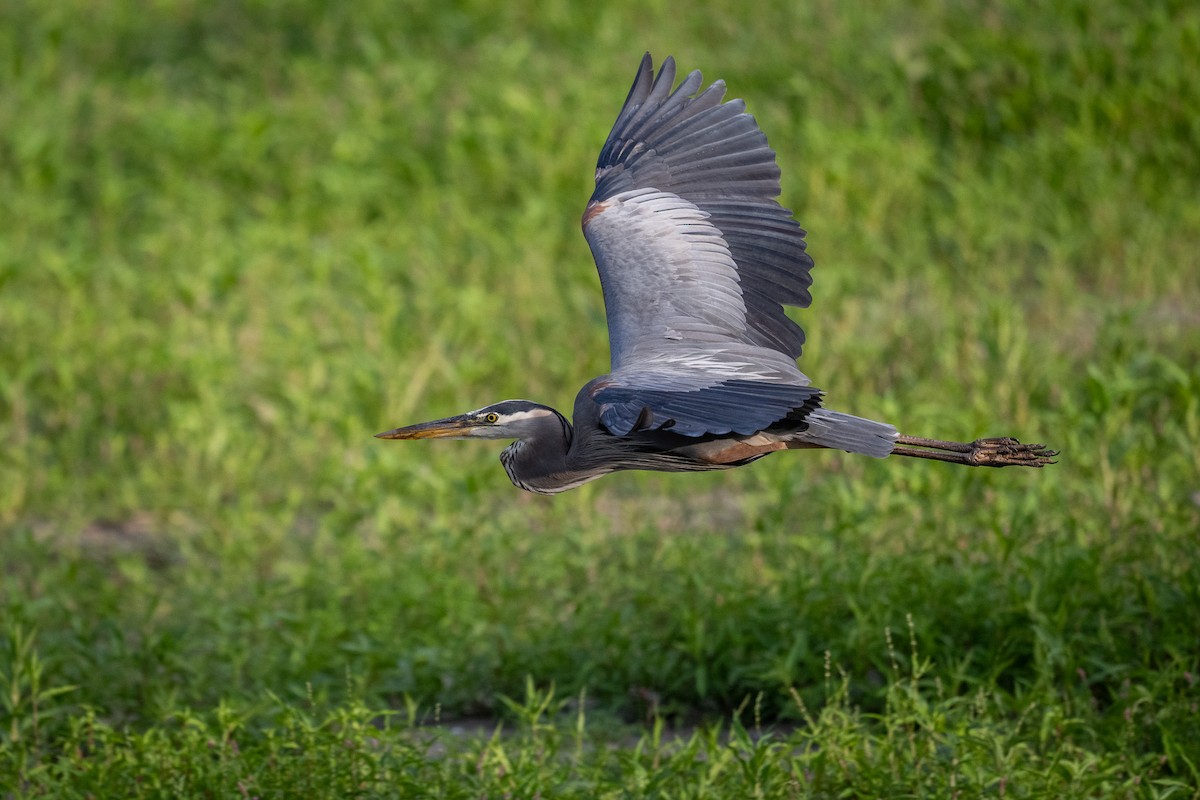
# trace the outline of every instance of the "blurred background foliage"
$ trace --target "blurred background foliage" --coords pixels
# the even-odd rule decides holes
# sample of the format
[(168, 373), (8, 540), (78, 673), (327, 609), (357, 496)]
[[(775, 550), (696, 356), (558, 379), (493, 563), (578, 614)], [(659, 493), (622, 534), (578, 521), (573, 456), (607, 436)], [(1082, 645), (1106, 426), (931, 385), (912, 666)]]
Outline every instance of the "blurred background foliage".
[[(1165, 740), (1195, 745), (1197, 627), (1200, 508), (1200, 114), (1200, 13), (1194, 3), (842, 2), (475, 2), (11, 2), (0, 8), (0, 478), (5, 620), (16, 665), (20, 631), (37, 630), (45, 681), (77, 689), (56, 698), (66, 713), (87, 705), (119, 723), (150, 724), (173, 708), (262, 695), (343, 697), (348, 684), (386, 704), (413, 697), (457, 713), (492, 712), (498, 692), (517, 696), (528, 674), (636, 718), (641, 697), (683, 717), (731, 709), (761, 691), (769, 714), (790, 714), (789, 686), (815, 697), (830, 655), (849, 672), (856, 701), (878, 709), (890, 658), (883, 631), (912, 630), (950, 695), (989, 686), (1016, 709), (1030, 699), (1123, 731), (1128, 708), (1149, 709), (1134, 750), (1172, 753)], [(1040, 473), (978, 472), (825, 453), (781, 456), (731, 474), (695, 476), (620, 475), (550, 501), (515, 492), (486, 444), (392, 445), (369, 438), (376, 431), (520, 396), (569, 409), (577, 387), (608, 369), (603, 301), (577, 218), (590, 191), (594, 161), (644, 50), (726, 80), (767, 132), (784, 173), (782, 200), (810, 232), (815, 305), (797, 314), (810, 338), (801, 366), (839, 410), (888, 419), (907, 433), (955, 438), (1015, 434), (1063, 448), (1062, 463)]]

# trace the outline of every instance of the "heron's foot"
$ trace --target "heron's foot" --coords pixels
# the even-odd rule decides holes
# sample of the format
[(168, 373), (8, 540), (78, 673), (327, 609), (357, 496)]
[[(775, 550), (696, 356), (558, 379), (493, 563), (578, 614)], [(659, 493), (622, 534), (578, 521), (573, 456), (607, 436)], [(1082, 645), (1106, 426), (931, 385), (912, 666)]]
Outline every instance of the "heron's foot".
[(1058, 451), (1048, 449), (1044, 444), (1023, 444), (1013, 437), (982, 438), (970, 443), (946, 441), (900, 435), (893, 451), (894, 455), (931, 459), (972, 466), (987, 466), (991, 467), (1020, 466), (1040, 468), (1053, 463)]
[(970, 465), (995, 467), (1014, 466), (1042, 467), (1055, 462), (1054, 457), (1058, 455), (1058, 451), (1051, 450), (1042, 444), (1024, 444), (1011, 437), (977, 439), (973, 442), (968, 456)]

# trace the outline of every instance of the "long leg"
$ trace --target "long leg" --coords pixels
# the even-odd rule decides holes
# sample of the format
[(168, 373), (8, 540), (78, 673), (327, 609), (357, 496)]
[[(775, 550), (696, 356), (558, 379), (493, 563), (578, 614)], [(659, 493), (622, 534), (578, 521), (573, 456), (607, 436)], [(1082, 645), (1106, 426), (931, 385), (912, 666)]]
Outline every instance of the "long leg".
[(1016, 438), (1007, 437), (978, 439), (970, 443), (947, 441), (900, 435), (891, 455), (930, 459), (970, 466), (989, 466), (994, 467), (1015, 466), (1040, 467), (1056, 463), (1053, 459), (1059, 453), (1041, 444), (1022, 444)]

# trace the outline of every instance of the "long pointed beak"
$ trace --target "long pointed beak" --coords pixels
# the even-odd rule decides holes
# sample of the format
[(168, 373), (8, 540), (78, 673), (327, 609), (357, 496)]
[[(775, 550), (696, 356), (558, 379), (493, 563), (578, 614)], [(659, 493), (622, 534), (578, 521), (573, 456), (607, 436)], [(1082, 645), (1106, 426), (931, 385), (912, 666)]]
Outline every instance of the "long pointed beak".
[(477, 427), (468, 415), (460, 415), (452, 417), (403, 427), (376, 434), (375, 438), (388, 439), (464, 438), (469, 436), (471, 431)]

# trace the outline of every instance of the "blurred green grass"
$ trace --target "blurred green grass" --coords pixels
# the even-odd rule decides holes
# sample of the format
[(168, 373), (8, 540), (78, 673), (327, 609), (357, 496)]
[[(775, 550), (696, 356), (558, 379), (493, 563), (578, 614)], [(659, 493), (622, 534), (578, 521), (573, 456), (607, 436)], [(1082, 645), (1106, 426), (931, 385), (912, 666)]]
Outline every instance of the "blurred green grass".
[[(1080, 793), (1171, 793), (1198, 778), (1200, 442), (1200, 122), (1200, 16), (1190, 3), (924, 3), (616, 3), (586, 10), (572, 3), (215, 3), (7, 3), (0, 12), (0, 513), (3, 528), (0, 764), (5, 792), (61, 791), (86, 770), (68, 756), (99, 735), (92, 775), (144, 758), (164, 781), (192, 768), (166, 759), (237, 728), (253, 773), (287, 776), (270, 737), (303, 729), (368, 742), (364, 711), (415, 705), (429, 715), (514, 715), (499, 697), (524, 697), (526, 681), (586, 700), (593, 719), (713, 721), (753, 703), (768, 722), (799, 723), (807, 739), (753, 756), (772, 769), (823, 776), (770, 792), (934, 790), (973, 768), (975, 788), (1026, 775), (1009, 790), (1062, 796), (1062, 770), (1081, 769)], [(520, 396), (568, 408), (579, 385), (608, 368), (599, 284), (577, 225), (596, 155), (644, 49), (726, 80), (766, 130), (784, 171), (784, 201), (808, 230), (817, 268), (803, 367), (838, 409), (891, 420), (907, 433), (955, 438), (1015, 434), (1063, 448), (1062, 464), (1030, 475), (797, 453), (717, 476), (619, 475), (550, 501), (515, 492), (486, 444), (392, 447), (369, 438), (376, 430)], [(692, 744), (715, 764), (759, 752), (698, 733), (670, 757), (647, 755), (651, 734), (614, 761), (528, 762), (473, 785), (498, 792), (518, 775), (627, 786), (651, 764), (680, 787), (699, 780), (684, 764)], [(529, 758), (575, 722), (469, 751), (463, 758)], [(415, 752), (396, 769), (462, 787), (463, 777)], [(788, 760), (799, 747), (855, 765), (829, 774)], [(911, 617), (915, 664), (900, 672), (884, 631), (904, 637)], [(998, 760), (944, 737), (958, 725), (1011, 755)], [(924, 772), (923, 746), (958, 760)], [(231, 787), (230, 772), (217, 770), (191, 785)], [(376, 735), (410, 753), (404, 729)], [(824, 721), (804, 720), (796, 695)]]

